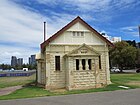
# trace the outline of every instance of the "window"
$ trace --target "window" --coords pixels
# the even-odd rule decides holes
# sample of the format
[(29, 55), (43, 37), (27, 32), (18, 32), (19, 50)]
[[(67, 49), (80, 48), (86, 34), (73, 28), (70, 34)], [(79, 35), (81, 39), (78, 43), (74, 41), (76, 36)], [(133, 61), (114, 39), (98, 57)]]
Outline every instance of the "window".
[(79, 32), (76, 31), (71, 32), (73, 33), (73, 37), (84, 37), (84, 32), (81, 32), (77, 31)]
[(76, 70), (79, 70), (79, 59), (76, 59)]
[(77, 32), (77, 36), (81, 35), (79, 34), (81, 33)]
[(82, 59), (82, 69), (85, 70), (85, 59)]
[(81, 36), (83, 37), (84, 36), (84, 32), (81, 32)]
[(99, 69), (101, 69), (101, 56), (99, 56)]
[(73, 32), (73, 36), (77, 35), (76, 34), (76, 32)]
[(60, 71), (60, 56), (55, 56), (55, 69), (56, 71)]
[(88, 62), (89, 70), (91, 70), (91, 59), (88, 59)]
[[(80, 70), (79, 66), (82, 66), (82, 70), (87, 70), (85, 69), (90, 70), (92, 69), (92, 60), (90, 59), (85, 60), (87, 59), (80, 59), (82, 60), (76, 59), (76, 70)], [(88, 68), (86, 68), (86, 63), (87, 65)]]

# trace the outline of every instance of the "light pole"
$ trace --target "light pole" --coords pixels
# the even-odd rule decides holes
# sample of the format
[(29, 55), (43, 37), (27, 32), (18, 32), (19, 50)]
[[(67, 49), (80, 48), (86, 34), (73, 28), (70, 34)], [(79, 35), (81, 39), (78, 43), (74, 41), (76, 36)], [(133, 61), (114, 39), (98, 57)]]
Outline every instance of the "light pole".
[(140, 37), (140, 25), (138, 26), (139, 34), (139, 39)]
[(138, 26), (139, 34), (139, 39), (140, 37), (140, 25)]

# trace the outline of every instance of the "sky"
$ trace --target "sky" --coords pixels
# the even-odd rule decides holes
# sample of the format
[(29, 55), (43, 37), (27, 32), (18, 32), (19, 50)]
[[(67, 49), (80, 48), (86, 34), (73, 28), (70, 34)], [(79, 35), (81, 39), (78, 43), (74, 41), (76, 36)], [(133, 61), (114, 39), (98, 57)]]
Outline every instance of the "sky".
[(138, 30), (138, 26), (140, 25), (140, 0), (0, 0), (0, 56), (0, 64), (5, 63), (10, 65), (11, 60), (11, 56), (17, 56), (17, 58), (24, 58), (24, 63), (28, 63), (28, 58), (30, 55), (38, 53), (40, 50), (40, 45), (43, 41), (43, 22), (46, 21), (47, 23), (47, 39), (75, 18), (79, 16), (88, 23), (92, 27), (99, 32), (104, 32), (108, 35), (114, 37), (120, 37), (124, 40), (136, 40), (136, 43), (140, 41)]

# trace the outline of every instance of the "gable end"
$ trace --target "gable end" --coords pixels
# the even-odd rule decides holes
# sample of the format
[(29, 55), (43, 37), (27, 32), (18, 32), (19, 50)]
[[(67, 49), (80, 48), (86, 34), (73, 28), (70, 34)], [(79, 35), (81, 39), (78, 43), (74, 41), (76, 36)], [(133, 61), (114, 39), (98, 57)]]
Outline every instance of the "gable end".
[(41, 44), (41, 51), (44, 51), (45, 47), (46, 46), (52, 41), (65, 31), (78, 22), (79, 22), (92, 32), (94, 33), (100, 38), (104, 41), (110, 46), (114, 46), (111, 42), (104, 37), (89, 25), (83, 20), (78, 16), (78, 17), (73, 20), (68, 24), (56, 33), (53, 35), (48, 39), (42, 43)]

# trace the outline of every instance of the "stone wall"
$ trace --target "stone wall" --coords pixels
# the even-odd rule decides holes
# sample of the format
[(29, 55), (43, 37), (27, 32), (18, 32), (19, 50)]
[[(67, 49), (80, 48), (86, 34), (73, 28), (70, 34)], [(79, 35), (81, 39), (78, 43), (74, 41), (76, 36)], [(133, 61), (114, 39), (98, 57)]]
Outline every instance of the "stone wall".
[[(50, 74), (49, 72), (50, 76), (48, 77), (50, 82), (48, 83), (50, 84), (46, 84), (49, 86), (46, 86), (52, 89), (59, 88), (64, 88), (66, 83), (65, 82), (65, 73), (64, 64), (63, 53), (59, 54), (61, 53), (51, 53), (50, 56), (50, 71), (49, 69)], [(61, 64), (60, 67), (60, 71), (56, 71), (55, 68), (55, 56), (59, 56), (58, 55), (60, 56), (60, 60)]]
[(73, 72), (73, 76), (74, 80), (73, 78), (74, 82), (73, 80), (74, 87), (72, 88), (78, 89), (93, 88), (95, 88), (95, 82), (96, 84), (95, 79), (95, 75), (94, 71), (90, 70), (89, 71), (85, 70), (86, 71), (75, 71)]
[[(67, 58), (67, 61), (69, 61), (69, 64), (66, 64), (65, 58), (64, 55), (73, 50), (79, 47), (81, 45), (50, 45), (50, 46), (46, 48), (46, 55), (49, 54), (49, 57), (46, 58), (46, 78), (46, 88), (50, 89), (59, 88), (63, 88), (80, 89), (84, 89), (91, 88), (102, 87), (102, 86), (107, 84), (107, 75), (111, 75), (109, 73), (107, 74), (108, 67), (107, 69), (106, 64), (106, 53), (108, 53), (108, 47), (107, 47), (100, 45), (92, 46), (94, 45), (89, 46), (91, 47), (97, 51), (101, 54), (101, 62), (102, 68), (97, 70), (95, 73), (95, 70), (91, 70), (87, 71), (87, 70), (80, 71), (76, 71), (74, 70), (75, 66), (73, 59), (69, 60)], [(60, 71), (56, 71), (55, 68), (55, 56), (60, 56), (61, 58), (61, 69)], [(42, 76), (42, 81), (44, 81), (44, 76), (43, 78)], [(95, 62), (98, 63), (98, 62), (99, 61)], [(43, 70), (42, 73), (44, 73)], [(43, 74), (41, 75), (43, 76)]]
[(45, 64), (44, 60), (38, 60), (37, 63), (37, 71), (38, 69), (37, 73), (38, 77), (36, 78), (38, 78), (37, 82), (39, 83), (37, 84), (45, 85), (46, 83), (46, 73)]

